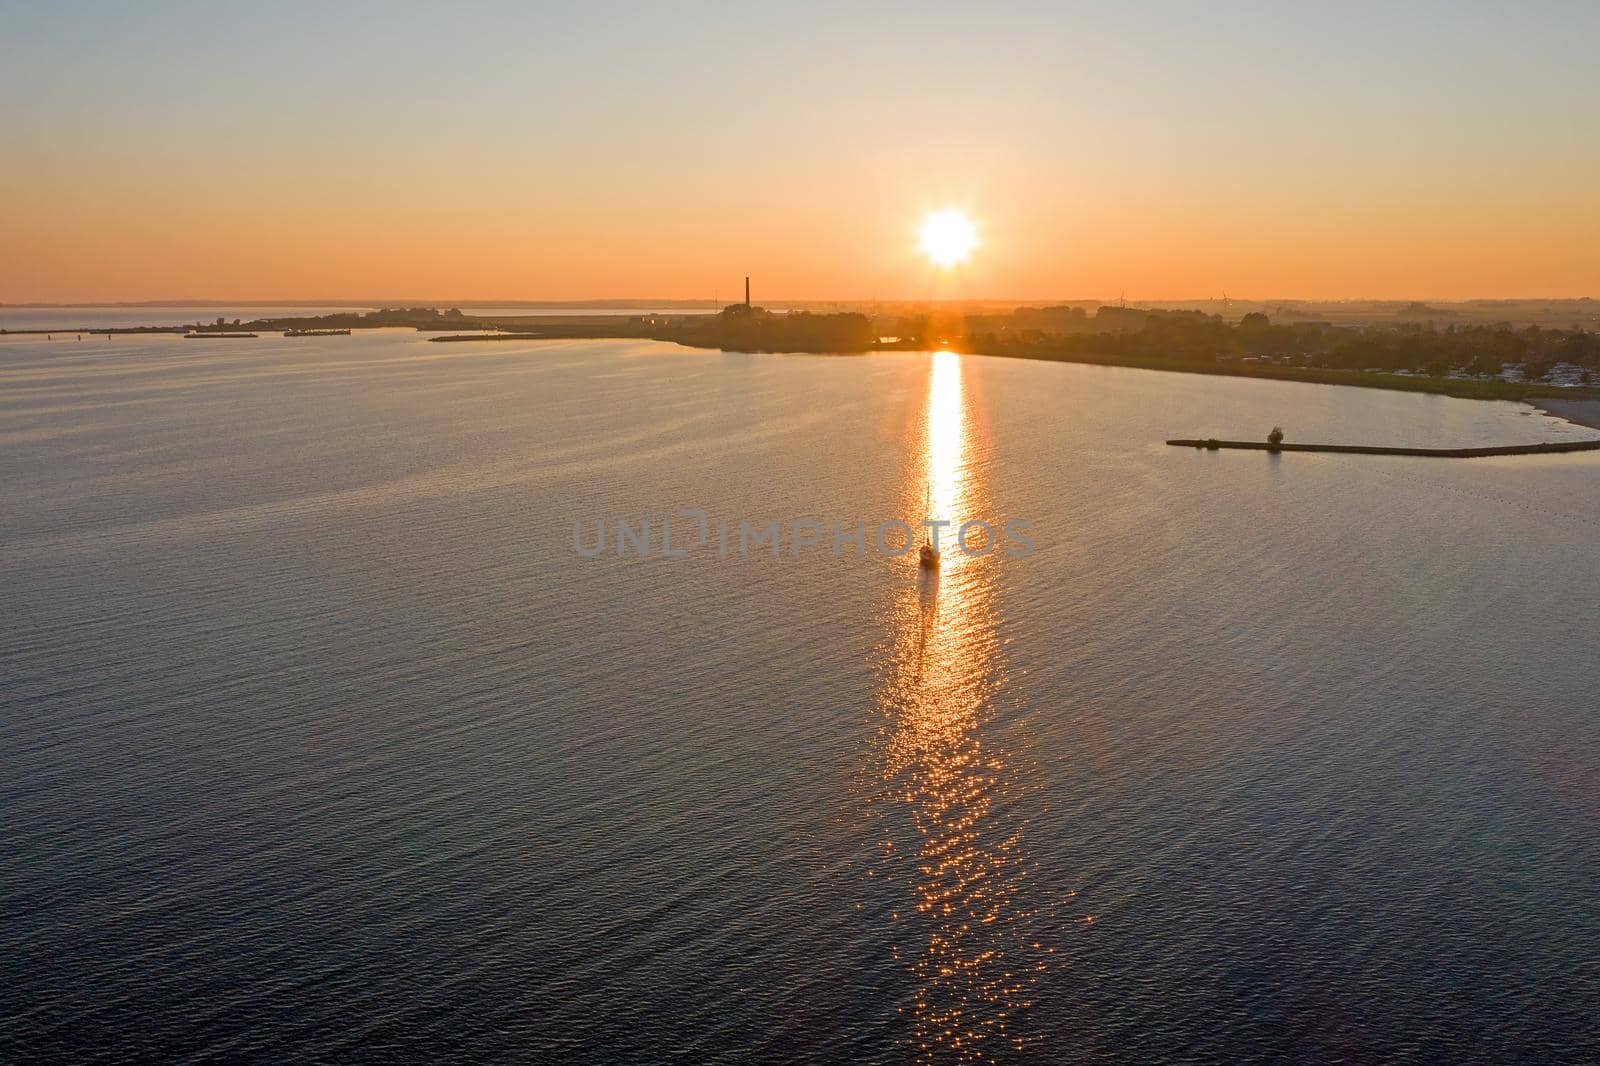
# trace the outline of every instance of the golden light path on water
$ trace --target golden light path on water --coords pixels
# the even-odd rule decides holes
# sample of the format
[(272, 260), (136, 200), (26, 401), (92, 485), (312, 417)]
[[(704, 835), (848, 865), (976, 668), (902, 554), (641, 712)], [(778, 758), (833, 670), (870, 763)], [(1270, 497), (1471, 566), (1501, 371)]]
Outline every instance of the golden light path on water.
[(970, 515), (972, 502), (964, 499), (966, 472), (964, 460), (965, 425), (960, 356), (950, 352), (938, 352), (933, 357), (926, 414), (925, 448), (928, 489), (924, 499), (931, 497), (930, 519), (950, 521), (941, 542), (949, 567), (961, 568), (961, 553), (947, 550), (954, 546), (955, 525)]
[(1027, 869), (1021, 842), (1026, 821), (1017, 811), (1018, 776), (1013, 753), (986, 731), (1005, 674), (996, 630), (994, 596), (1001, 552), (969, 557), (957, 549), (953, 531), (968, 518), (991, 518), (980, 466), (975, 460), (974, 423), (960, 355), (941, 351), (932, 357), (919, 463), (912, 466), (902, 494), (919, 509), (930, 500), (933, 517), (950, 521), (940, 571), (909, 577), (890, 610), (891, 637), (878, 693), (881, 821), (879, 868), (906, 897), (894, 915), (896, 954), (918, 983), (910, 1013), (910, 1050), (922, 1061), (984, 1061), (1019, 1050), (1029, 1039), (1023, 1020), (1046, 954), (1027, 935), (1031, 924), (1020, 893)]

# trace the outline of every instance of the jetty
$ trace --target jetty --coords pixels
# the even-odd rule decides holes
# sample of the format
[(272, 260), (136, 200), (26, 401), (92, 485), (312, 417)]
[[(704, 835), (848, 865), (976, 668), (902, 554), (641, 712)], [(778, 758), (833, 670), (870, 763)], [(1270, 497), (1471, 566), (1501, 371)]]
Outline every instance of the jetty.
[(1427, 448), (1277, 443), (1208, 439), (1176, 439), (1165, 442), (1170, 446), (1210, 450), (1251, 450), (1271, 452), (1300, 452), (1445, 458), (1479, 458), (1593, 451), (1600, 451), (1600, 440), (1473, 448)]

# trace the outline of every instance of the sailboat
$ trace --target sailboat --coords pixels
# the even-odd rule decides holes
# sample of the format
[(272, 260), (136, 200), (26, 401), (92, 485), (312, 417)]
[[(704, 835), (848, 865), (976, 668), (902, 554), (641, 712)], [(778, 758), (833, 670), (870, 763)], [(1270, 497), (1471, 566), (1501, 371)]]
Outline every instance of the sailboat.
[[(922, 569), (937, 570), (940, 565), (940, 553), (933, 545), (931, 539), (931, 525), (926, 541), (919, 549), (919, 564)], [(926, 510), (931, 521), (931, 485), (927, 488)]]

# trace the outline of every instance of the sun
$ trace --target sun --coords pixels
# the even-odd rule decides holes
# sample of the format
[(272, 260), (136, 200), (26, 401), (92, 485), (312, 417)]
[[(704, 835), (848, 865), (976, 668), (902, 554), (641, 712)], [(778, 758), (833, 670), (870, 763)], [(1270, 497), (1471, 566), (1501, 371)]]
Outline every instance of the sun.
[(967, 260), (978, 243), (977, 229), (973, 221), (962, 210), (946, 209), (926, 215), (920, 227), (920, 248), (936, 266), (947, 269)]

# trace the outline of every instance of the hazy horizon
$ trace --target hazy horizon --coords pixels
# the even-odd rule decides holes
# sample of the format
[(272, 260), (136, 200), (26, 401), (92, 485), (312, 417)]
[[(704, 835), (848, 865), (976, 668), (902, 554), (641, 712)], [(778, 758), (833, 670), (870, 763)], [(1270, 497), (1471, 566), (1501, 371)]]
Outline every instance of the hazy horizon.
[[(472, 296), (460, 297), (423, 296), (262, 298), (258, 297), (161, 297), (136, 300), (0, 301), (0, 307), (32, 308), (117, 307), (175, 308), (213, 306), (304, 307), (450, 306), (472, 307), (524, 305), (558, 307), (594, 305), (623, 308), (657, 305), (702, 305), (713, 307), (738, 302), (739, 292), (731, 295), (701, 297), (625, 296), (578, 296), (569, 298)], [(1557, 296), (1546, 295), (1512, 296), (1448, 297), (1412, 293), (1386, 297), (1360, 295), (1333, 297), (1228, 295), (1172, 296), (1117, 295), (1113, 296), (1044, 296), (1027, 298), (999, 296), (919, 297), (899, 296), (816, 298), (773, 296), (753, 298), (755, 304), (794, 305), (818, 304), (845, 305), (942, 303), (997, 306), (1035, 304), (1053, 305), (1178, 304), (1356, 304), (1427, 303), (1450, 304), (1495, 303), (1572, 303), (1597, 300), (1593, 295)]]

